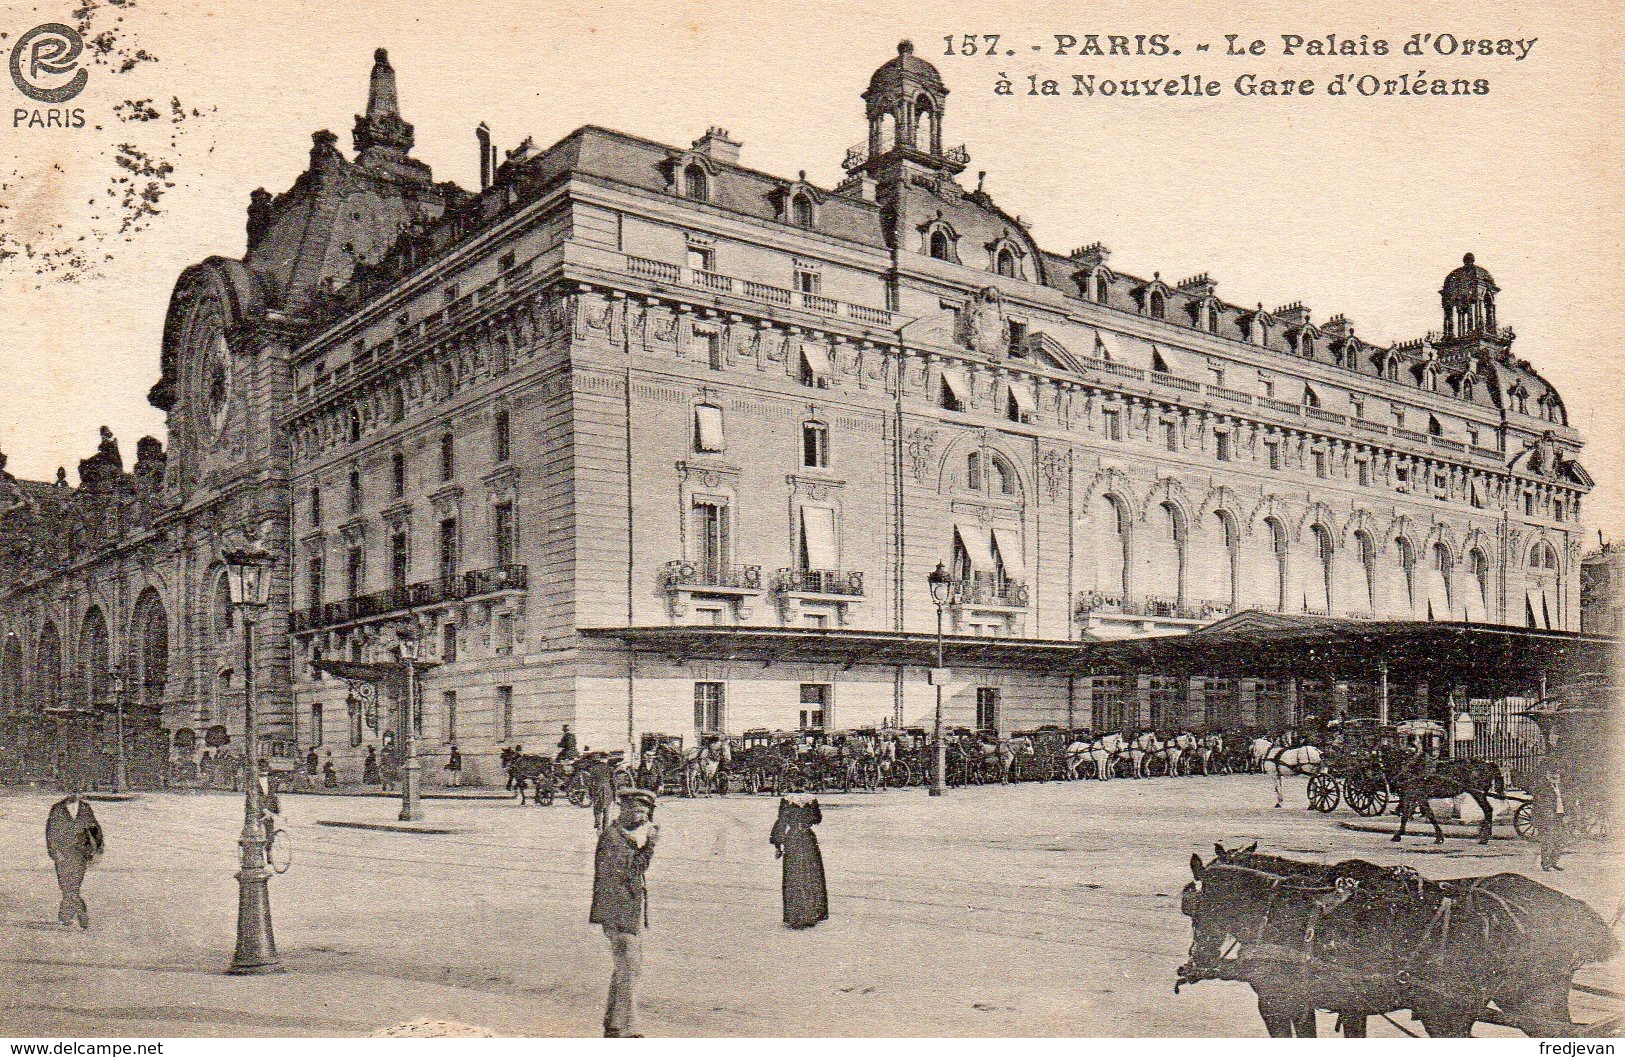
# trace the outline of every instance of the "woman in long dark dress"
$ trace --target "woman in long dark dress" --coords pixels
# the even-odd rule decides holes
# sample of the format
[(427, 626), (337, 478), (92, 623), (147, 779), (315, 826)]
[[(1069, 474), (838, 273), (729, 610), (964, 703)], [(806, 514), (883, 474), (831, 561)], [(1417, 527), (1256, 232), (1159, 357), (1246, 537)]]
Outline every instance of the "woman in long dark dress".
[(811, 827), (822, 822), (821, 810), (816, 799), (806, 802), (796, 802), (781, 797), (778, 816), (769, 838), (782, 862), (783, 921), (791, 928), (809, 928), (828, 918), (828, 903), (823, 863), (818, 841)]

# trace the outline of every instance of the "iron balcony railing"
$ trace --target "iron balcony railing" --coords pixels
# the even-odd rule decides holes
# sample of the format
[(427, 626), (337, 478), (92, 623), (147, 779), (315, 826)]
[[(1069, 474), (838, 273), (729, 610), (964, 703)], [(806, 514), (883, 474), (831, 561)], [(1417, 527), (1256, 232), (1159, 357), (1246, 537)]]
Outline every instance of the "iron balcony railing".
[(414, 608), (462, 600), (504, 591), (527, 589), (528, 583), (528, 565), (509, 564), (391, 588), (294, 611), (290, 615), (290, 629), (295, 633), (368, 619)]
[(971, 580), (960, 580), (957, 585), (959, 605), (985, 605), (1015, 608), (1025, 608), (1029, 602), (1029, 590), (1024, 581), (1012, 579), (997, 579), (977, 577)]
[[(843, 161), (843, 167), (848, 170), (857, 168), (865, 164), (874, 156), (871, 152), (869, 142), (865, 140), (848, 148)], [(968, 149), (964, 144), (942, 150), (942, 157), (951, 164), (966, 165), (969, 161)], [(920, 147), (911, 147), (907, 144), (884, 146), (880, 153), (884, 154), (898, 145), (921, 154), (929, 154), (928, 149)]]
[(762, 590), (761, 565), (745, 565), (725, 564), (702, 561), (676, 560), (667, 562), (660, 575), (661, 585), (666, 588), (740, 590)]
[(1090, 590), (1079, 594), (1075, 609), (1078, 618), (1084, 619), (1097, 614), (1184, 619), (1211, 619), (1229, 614), (1233, 608), (1229, 602), (1210, 600), (1183, 601), (1165, 596), (1153, 595), (1126, 599), (1119, 594)]
[(801, 570), (780, 568), (775, 579), (775, 589), (781, 592), (819, 594), (859, 597), (864, 595), (864, 575), (861, 571), (814, 569)]
[(751, 280), (742, 279), (716, 272), (685, 268), (666, 262), (628, 255), (626, 259), (628, 272), (632, 275), (671, 285), (689, 285), (714, 293), (739, 296), (756, 301), (783, 306), (793, 306), (824, 315), (841, 316), (869, 325), (887, 327), (894, 325), (894, 314), (888, 310), (848, 303), (807, 291), (793, 290)]

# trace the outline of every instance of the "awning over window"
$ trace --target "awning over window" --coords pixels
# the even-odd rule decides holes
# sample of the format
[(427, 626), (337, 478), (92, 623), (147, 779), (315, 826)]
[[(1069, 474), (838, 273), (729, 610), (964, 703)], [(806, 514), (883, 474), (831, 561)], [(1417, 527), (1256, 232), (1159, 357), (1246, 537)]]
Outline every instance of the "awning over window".
[(696, 405), (695, 411), (696, 447), (702, 451), (723, 451), (725, 446), (724, 441), (722, 408), (711, 405)]
[(1025, 575), (1026, 566), (1020, 531), (1017, 527), (995, 526), (991, 529), (993, 541), (1003, 562), (1007, 574), (1019, 578)]
[(1440, 570), (1431, 567), (1426, 571), (1425, 584), (1427, 594), (1426, 599), (1429, 612), (1429, 619), (1438, 620), (1448, 620), (1453, 618), (1450, 612), (1449, 593), (1443, 574)]
[(1034, 414), (1034, 398), (1032, 390), (1026, 383), (1016, 382), (1009, 382), (1008, 386), (1010, 397), (1014, 404), (1019, 415), (1029, 417)]
[(954, 527), (959, 539), (975, 570), (990, 573), (994, 570), (995, 566), (987, 536), (979, 526), (960, 523)]
[(949, 368), (941, 368), (941, 374), (943, 383), (955, 400), (962, 404), (969, 404), (971, 400), (971, 391), (965, 375), (960, 371)]
[(1478, 584), (1476, 577), (1470, 579), (1462, 590), (1465, 597), (1465, 610), (1464, 619), (1470, 622), (1487, 622), (1487, 608)]
[(1538, 587), (1528, 587), (1526, 591), (1526, 598), (1527, 614), (1531, 627), (1539, 629), (1549, 629), (1550, 625), (1543, 593)]
[(1116, 358), (1113, 350), (1113, 346), (1109, 344), (1104, 333), (1097, 330), (1095, 334), (1094, 346), (1090, 354), (1094, 358), (1113, 362)]
[(833, 570), (838, 568), (835, 521), (835, 511), (830, 507), (804, 506), (801, 509), (803, 539), (808, 569)]
[(833, 376), (833, 368), (827, 349), (820, 344), (802, 343), (800, 347), (809, 372), (817, 379), (828, 380)]

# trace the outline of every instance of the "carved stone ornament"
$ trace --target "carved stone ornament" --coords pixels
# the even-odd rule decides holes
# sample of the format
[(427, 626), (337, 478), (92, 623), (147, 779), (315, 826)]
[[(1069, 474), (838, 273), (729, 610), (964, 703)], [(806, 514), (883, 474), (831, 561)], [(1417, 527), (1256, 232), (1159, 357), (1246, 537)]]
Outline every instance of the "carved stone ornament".
[(997, 288), (989, 286), (982, 289), (965, 306), (959, 315), (959, 331), (957, 338), (962, 345), (995, 360), (1002, 360), (1009, 346), (1009, 324), (1005, 316), (1002, 296)]

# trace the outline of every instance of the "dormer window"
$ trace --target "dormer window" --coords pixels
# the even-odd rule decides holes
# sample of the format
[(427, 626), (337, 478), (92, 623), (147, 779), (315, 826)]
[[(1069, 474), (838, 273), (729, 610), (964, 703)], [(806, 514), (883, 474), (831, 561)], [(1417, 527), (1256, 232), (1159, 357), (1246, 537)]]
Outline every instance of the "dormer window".
[(1314, 348), (1313, 335), (1306, 330), (1300, 330), (1297, 336), (1298, 354), (1305, 358), (1313, 358), (1314, 352)]
[(939, 228), (932, 231), (928, 240), (928, 251), (931, 258), (940, 260), (949, 261), (953, 260), (952, 245), (951, 238), (945, 230)]
[(1383, 374), (1386, 380), (1393, 381), (1397, 381), (1399, 366), (1397, 357), (1390, 355), (1385, 358), (1383, 365)]
[(707, 202), (709, 198), (709, 177), (703, 166), (695, 163), (685, 167), (683, 174), (683, 184), (682, 188), (684, 197), (697, 202)]
[(814, 224), (814, 210), (812, 200), (806, 194), (796, 194), (791, 201), (791, 219), (795, 225), (806, 228), (811, 228)]
[(996, 273), (1002, 276), (1014, 278), (1019, 277), (1016, 256), (1009, 248), (1001, 248), (996, 255), (995, 266)]
[(1204, 328), (1211, 334), (1217, 334), (1219, 325), (1219, 314), (1215, 303), (1211, 301), (1205, 303), (1203, 308)]
[(1109, 300), (1109, 283), (1105, 271), (1096, 271), (1092, 280), (1093, 301), (1100, 304), (1107, 304)]
[(1148, 296), (1147, 305), (1147, 311), (1150, 318), (1161, 320), (1166, 318), (1166, 298), (1159, 290), (1152, 290)]
[(1437, 369), (1430, 364), (1423, 367), (1421, 378), (1421, 386), (1426, 391), (1432, 392), (1437, 391)]

